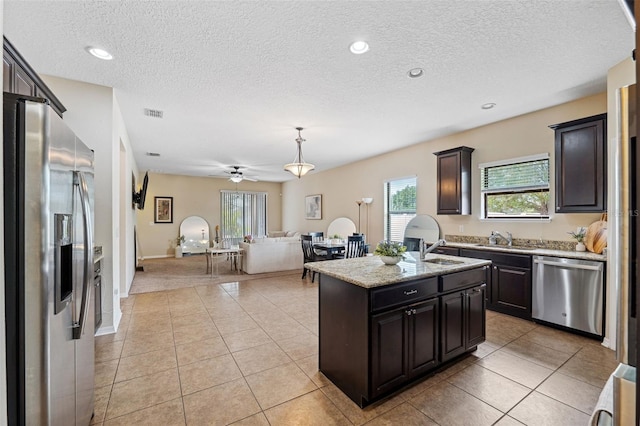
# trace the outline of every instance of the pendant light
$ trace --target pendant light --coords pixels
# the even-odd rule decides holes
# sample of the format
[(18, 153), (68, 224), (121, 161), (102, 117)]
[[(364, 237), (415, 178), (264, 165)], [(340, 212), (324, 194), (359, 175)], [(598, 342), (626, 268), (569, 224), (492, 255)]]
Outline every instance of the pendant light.
[(295, 176), (299, 178), (315, 168), (316, 167), (312, 164), (304, 162), (301, 145), (305, 140), (301, 137), (301, 133), (300, 133), (303, 128), (297, 126), (296, 130), (298, 130), (298, 137), (296, 138), (297, 148), (297, 155), (293, 162), (285, 165), (283, 170), (290, 172)]

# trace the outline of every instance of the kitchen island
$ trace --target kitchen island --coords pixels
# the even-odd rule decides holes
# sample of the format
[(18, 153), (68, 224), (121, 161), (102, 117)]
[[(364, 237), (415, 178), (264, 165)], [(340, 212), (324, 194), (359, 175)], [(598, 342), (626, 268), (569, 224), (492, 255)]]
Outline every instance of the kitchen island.
[(308, 263), (304, 266), (319, 273), (319, 369), (339, 388), (362, 408), (409, 383), (432, 372), (443, 363), (452, 361), (477, 347), (485, 338), (485, 292), (488, 269), (491, 262), (487, 260), (428, 254), (425, 261), (420, 261), (418, 252), (405, 253), (405, 259), (396, 265), (386, 265), (376, 256)]

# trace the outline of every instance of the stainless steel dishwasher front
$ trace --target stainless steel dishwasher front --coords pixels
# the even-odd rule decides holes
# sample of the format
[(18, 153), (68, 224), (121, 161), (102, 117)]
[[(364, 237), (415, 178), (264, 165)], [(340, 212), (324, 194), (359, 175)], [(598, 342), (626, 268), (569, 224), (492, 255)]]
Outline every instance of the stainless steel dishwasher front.
[(599, 336), (603, 336), (604, 263), (597, 261), (593, 261), (543, 256), (533, 256), (533, 277), (532, 318), (578, 330)]

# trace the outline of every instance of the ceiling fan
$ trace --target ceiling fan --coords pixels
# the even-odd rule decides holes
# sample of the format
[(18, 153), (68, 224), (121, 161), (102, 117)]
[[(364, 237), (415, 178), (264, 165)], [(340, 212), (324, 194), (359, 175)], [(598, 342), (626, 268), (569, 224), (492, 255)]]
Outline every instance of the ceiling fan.
[(229, 180), (235, 183), (238, 183), (244, 180), (255, 182), (258, 180), (251, 177), (245, 176), (239, 169), (242, 167), (238, 166), (231, 166), (234, 170), (230, 171), (226, 171), (224, 172), (231, 176), (229, 176)]

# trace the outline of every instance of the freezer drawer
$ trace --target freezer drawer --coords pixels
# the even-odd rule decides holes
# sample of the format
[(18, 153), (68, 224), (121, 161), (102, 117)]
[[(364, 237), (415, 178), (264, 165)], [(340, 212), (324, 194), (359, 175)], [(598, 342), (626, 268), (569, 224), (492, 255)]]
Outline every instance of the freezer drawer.
[(604, 266), (602, 262), (540, 256), (533, 256), (533, 279), (532, 318), (574, 329), (602, 337), (603, 333), (604, 289)]

